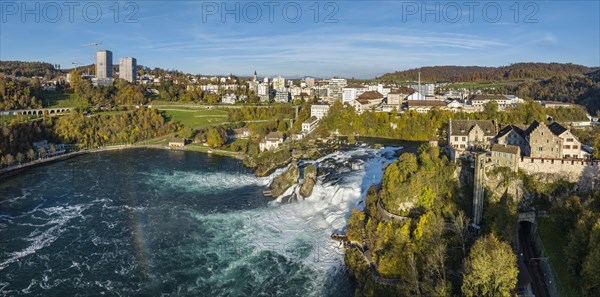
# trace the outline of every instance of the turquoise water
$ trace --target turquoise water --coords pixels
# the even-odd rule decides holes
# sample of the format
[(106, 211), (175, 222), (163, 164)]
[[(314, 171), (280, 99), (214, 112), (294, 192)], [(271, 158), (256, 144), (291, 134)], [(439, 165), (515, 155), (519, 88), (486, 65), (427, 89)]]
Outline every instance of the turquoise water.
[[(0, 296), (88, 296), (92, 295), (131, 296), (351, 296), (354, 289), (343, 266), (343, 251), (338, 243), (329, 239), (330, 233), (344, 229), (351, 207), (361, 208), (365, 191), (372, 183), (380, 181), (382, 167), (394, 158), (392, 151), (361, 148), (350, 152), (337, 152), (317, 161), (319, 167), (330, 169), (319, 180), (311, 196), (293, 203), (283, 203), (284, 196), (274, 200), (263, 197), (262, 193), (271, 178), (256, 178), (237, 160), (198, 153), (156, 150), (128, 150), (87, 155), (29, 170), (17, 176), (0, 182)], [(291, 188), (287, 194), (291, 194), (297, 189)]]

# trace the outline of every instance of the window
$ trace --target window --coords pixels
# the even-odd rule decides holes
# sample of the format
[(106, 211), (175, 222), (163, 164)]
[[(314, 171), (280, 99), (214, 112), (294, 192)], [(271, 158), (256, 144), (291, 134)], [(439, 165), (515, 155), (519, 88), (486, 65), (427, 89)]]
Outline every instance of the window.
[(572, 147), (569, 145), (564, 145), (563, 148), (565, 149), (569, 149)]
[(543, 147), (538, 147), (538, 152), (542, 152), (543, 151)]
[(455, 136), (454, 139), (454, 141), (458, 141), (458, 136)]
[(466, 141), (466, 137), (463, 136), (462, 139), (462, 141)]
[(563, 156), (566, 158), (570, 158), (570, 155), (567, 154)]
[(579, 148), (578, 145), (573, 145), (572, 148), (574, 149), (578, 149)]
[(466, 147), (464, 146), (466, 145), (462, 144), (461, 143), (460, 148), (464, 148), (463, 149)]
[(567, 138), (566, 142), (567, 141), (568, 142), (572, 142), (575, 140), (572, 138)]

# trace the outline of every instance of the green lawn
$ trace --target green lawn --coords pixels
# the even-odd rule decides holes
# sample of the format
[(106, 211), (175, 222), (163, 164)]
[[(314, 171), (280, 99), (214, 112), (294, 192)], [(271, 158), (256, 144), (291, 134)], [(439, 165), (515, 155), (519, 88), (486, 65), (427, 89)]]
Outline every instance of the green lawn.
[(74, 94), (70, 93), (46, 92), (45, 92), (41, 99), (44, 107), (47, 108), (58, 108), (75, 107), (75, 99)]
[(197, 129), (222, 124), (228, 120), (228, 113), (227, 111), (211, 109), (202, 109), (178, 107), (165, 107), (163, 108), (159, 108), (160, 111), (164, 111), (166, 116), (170, 121), (177, 122), (181, 122), (185, 127)]
[(112, 115), (124, 113), (129, 112), (129, 111), (125, 110), (127, 111), (105, 111), (95, 112), (92, 114), (97, 115)]
[(550, 263), (555, 276), (556, 276), (557, 288), (561, 296), (580, 296), (581, 294), (576, 280), (566, 268), (563, 252), (564, 248), (568, 243), (568, 234), (564, 234), (557, 225), (547, 218), (538, 217), (538, 233), (543, 244), (545, 253), (549, 258)]

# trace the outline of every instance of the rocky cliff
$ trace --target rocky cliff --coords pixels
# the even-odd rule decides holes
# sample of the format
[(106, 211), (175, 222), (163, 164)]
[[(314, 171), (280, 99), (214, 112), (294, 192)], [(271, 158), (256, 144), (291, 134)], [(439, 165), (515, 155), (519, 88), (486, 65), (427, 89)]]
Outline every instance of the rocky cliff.
[(273, 197), (277, 197), (281, 195), (290, 187), (297, 183), (299, 176), (299, 169), (296, 163), (291, 163), (283, 174), (274, 178), (269, 187), (270, 187), (271, 193)]
[(307, 164), (304, 169), (304, 181), (299, 191), (300, 195), (305, 198), (310, 196), (312, 192), (313, 188), (316, 183), (317, 177), (317, 170), (315, 165), (313, 164)]

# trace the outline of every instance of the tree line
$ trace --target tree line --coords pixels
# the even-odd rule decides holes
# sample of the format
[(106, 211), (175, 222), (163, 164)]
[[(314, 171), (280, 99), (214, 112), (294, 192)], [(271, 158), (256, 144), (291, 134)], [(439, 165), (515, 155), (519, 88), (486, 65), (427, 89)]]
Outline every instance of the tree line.
[(506, 66), (496, 67), (466, 66), (437, 66), (417, 68), (408, 70), (385, 74), (375, 80), (387, 83), (410, 81), (417, 81), (420, 72), (422, 81), (431, 82), (480, 82), (484, 81), (488, 82), (495, 81), (537, 79), (549, 78), (555, 76), (562, 76), (574, 74), (584, 74), (598, 69), (597, 68), (568, 63), (564, 64), (560, 63), (517, 63)]
[(14, 110), (18, 109), (41, 108), (42, 106), (42, 101), (40, 100), (42, 96), (42, 87), (38, 78), (30, 79), (13, 79), (0, 74), (0, 110)]
[(33, 141), (45, 140), (56, 143), (76, 144), (81, 148), (94, 148), (106, 145), (115, 144), (133, 143), (157, 137), (175, 132), (179, 127), (172, 123), (166, 122), (162, 114), (154, 109), (141, 108), (132, 111), (109, 115), (97, 115), (87, 116), (82, 112), (74, 111), (67, 115), (53, 119), (46, 113), (42, 119), (31, 121), (21, 117), (16, 117), (10, 122), (2, 125), (0, 141), (0, 156), (3, 161), (1, 165), (12, 165), (16, 162), (22, 163), (24, 155), (30, 160), (40, 157), (39, 152), (32, 153), (33, 149), (32, 145)]
[(4, 74), (18, 77), (22, 76), (27, 77), (43, 77), (49, 79), (55, 76), (60, 73), (60, 65), (53, 65), (49, 63), (41, 62), (8, 61), (0, 61), (0, 73), (4, 73)]

